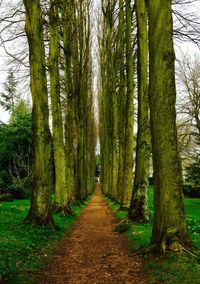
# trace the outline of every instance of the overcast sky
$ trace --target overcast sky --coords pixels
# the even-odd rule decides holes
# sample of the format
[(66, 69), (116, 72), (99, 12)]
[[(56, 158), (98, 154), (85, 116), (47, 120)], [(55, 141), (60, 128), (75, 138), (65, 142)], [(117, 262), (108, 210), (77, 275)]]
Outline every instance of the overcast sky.
[[(11, 66), (8, 66), (9, 59), (4, 50), (0, 45), (0, 94), (3, 90), (3, 81), (4, 83), (7, 76), (7, 72)], [(175, 48), (177, 57), (180, 57), (181, 53), (187, 53), (190, 55), (199, 53), (199, 57), (200, 56), (200, 52), (196, 45), (193, 44), (188, 42), (178, 43), (176, 41)], [(21, 38), (20, 40), (16, 40), (15, 43), (7, 44), (8, 49), (11, 51), (14, 49), (16, 50), (20, 48), (21, 44)], [(199, 15), (199, 20), (200, 18), (200, 1), (194, 5), (190, 5), (189, 8), (188, 12), (193, 10), (194, 11)], [(0, 108), (0, 121), (6, 122), (8, 119), (8, 114), (3, 111), (1, 107)], [(20, 0), (12, 0), (14, 1), (7, 0), (3, 0), (4, 4), (10, 5), (10, 3), (14, 3)], [(0, 19), (5, 12), (5, 6), (0, 6)], [(24, 82), (28, 83), (24, 79), (22, 83), (21, 81), (22, 88), (21, 93), (24, 89), (26, 93), (27, 92), (27, 88), (25, 88)], [(20, 71), (15, 75), (20, 78), (21, 75), (25, 68), (21, 67)], [(97, 7), (100, 2), (100, 0), (94, 0), (94, 3), (96, 7)], [(97, 10), (95, 8), (93, 13), (97, 14)], [(95, 16), (92, 18), (97, 19)], [(1, 23), (0, 25), (0, 31), (1, 29)]]

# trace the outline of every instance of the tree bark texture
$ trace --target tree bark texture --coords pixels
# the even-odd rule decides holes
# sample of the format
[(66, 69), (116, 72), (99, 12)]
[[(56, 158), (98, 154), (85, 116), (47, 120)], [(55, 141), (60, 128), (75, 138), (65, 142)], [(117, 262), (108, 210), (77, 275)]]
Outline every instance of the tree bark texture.
[(41, 14), (40, 1), (36, 0), (24, 0), (26, 16), (26, 30), (29, 46), (29, 56), (30, 68), (31, 88), (33, 107), (32, 115), (33, 123), (34, 154), (34, 187), (31, 201), (31, 205), (29, 213), (27, 217), (27, 221), (39, 225), (52, 225), (53, 221), (51, 213), (51, 195), (53, 188), (53, 175), (52, 140), (49, 128), (49, 121), (48, 98), (46, 74), (45, 53), (44, 47), (42, 15)]
[(149, 39), (150, 61), (149, 98), (150, 104), (150, 117), (152, 140), (154, 179), (154, 206), (155, 210), (151, 243), (159, 246), (163, 249), (179, 250), (179, 246), (189, 246), (190, 242), (186, 222), (184, 210), (182, 190), (182, 179), (180, 161), (178, 154), (177, 143), (176, 117), (175, 102), (176, 98), (175, 77), (175, 70), (174, 66), (175, 56), (173, 45), (172, 32), (173, 34), (171, 0), (162, 1), (160, 0), (149, 0)]
[(136, 155), (136, 162), (135, 169), (134, 184), (129, 212), (129, 219), (145, 222), (149, 220), (148, 194), (149, 178), (149, 164), (151, 148), (150, 133), (149, 111), (148, 92), (148, 42), (147, 19), (147, 9), (146, 5), (145, 0), (136, 0), (135, 3), (136, 7), (137, 27), (137, 42), (138, 46), (137, 55), (138, 64), (137, 62), (138, 84), (138, 118), (137, 116), (138, 124), (137, 138)]
[(50, 3), (50, 49), (49, 64), (51, 95), (52, 117), (53, 143), (54, 154), (55, 174), (55, 196), (54, 207), (56, 211), (63, 212), (67, 212), (67, 210), (69, 199), (69, 195), (67, 185), (67, 181), (65, 155), (64, 143), (63, 134), (63, 127), (61, 106), (60, 95), (60, 86), (59, 63), (59, 36), (58, 19), (59, 21), (58, 12), (58, 0), (51, 0)]

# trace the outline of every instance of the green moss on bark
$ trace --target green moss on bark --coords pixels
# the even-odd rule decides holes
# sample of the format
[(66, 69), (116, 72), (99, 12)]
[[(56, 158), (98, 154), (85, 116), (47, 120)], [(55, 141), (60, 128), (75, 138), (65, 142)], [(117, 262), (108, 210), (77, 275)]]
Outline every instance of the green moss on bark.
[(138, 64), (137, 68), (138, 76), (138, 129), (137, 135), (136, 158), (136, 163), (135, 170), (134, 185), (132, 194), (131, 203), (129, 210), (129, 219), (141, 221), (146, 223), (149, 219), (148, 196), (147, 192), (148, 190), (150, 150), (150, 130), (149, 113), (148, 90), (148, 42), (147, 19), (147, 8), (144, 0), (136, 0), (137, 31), (137, 35), (138, 49), (137, 53), (138, 57)]
[(31, 205), (29, 213), (26, 220), (34, 224), (45, 225), (52, 225), (53, 221), (51, 213), (51, 193), (53, 189), (53, 163), (52, 140), (49, 128), (48, 94), (47, 89), (45, 54), (43, 37), (42, 18), (40, 6), (40, 1), (36, 0), (28, 1), (24, 0), (26, 15), (26, 30), (29, 46), (30, 77), (31, 79), (31, 88), (33, 107), (32, 115), (33, 119), (34, 158), (34, 165), (33, 169), (34, 175), (34, 184), (33, 193), (31, 201)]
[(176, 96), (174, 58), (174, 52), (172, 34), (173, 27), (172, 24), (172, 18), (171, 1), (151, 0), (149, 3), (149, 39), (150, 61), (150, 82), (149, 89), (150, 111), (151, 130), (152, 138), (155, 195), (154, 200), (154, 204), (155, 210), (151, 243), (156, 244), (166, 249), (170, 248), (174, 243), (178, 243), (183, 246), (190, 246), (190, 240), (187, 229), (183, 204), (182, 188), (182, 181), (180, 161), (178, 154), (177, 143), (176, 116), (175, 104)]

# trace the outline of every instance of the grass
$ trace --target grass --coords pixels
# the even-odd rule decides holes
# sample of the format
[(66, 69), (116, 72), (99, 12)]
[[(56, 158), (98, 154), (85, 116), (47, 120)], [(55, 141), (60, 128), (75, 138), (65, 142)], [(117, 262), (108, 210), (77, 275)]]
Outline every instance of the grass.
[(55, 229), (49, 228), (50, 227), (25, 225), (23, 221), (28, 212), (29, 206), (29, 200), (18, 200), (13, 202), (5, 202), (0, 204), (0, 283), (3, 277), (4, 283), (18, 284), (29, 283), (29, 284), (33, 283), (39, 272), (49, 260), (62, 236), (66, 234), (69, 230), (71, 225), (81, 213), (85, 205), (84, 203), (79, 206), (72, 206), (72, 209), (75, 215), (67, 217), (61, 214), (54, 214)]
[[(193, 253), (199, 257), (199, 261), (190, 255), (185, 253), (167, 253), (164, 255), (153, 256), (149, 254), (143, 255), (144, 262), (149, 272), (149, 283), (154, 284), (158, 283), (177, 284), (195, 284), (200, 283), (200, 236), (200, 199), (185, 198), (184, 201), (189, 231), (193, 244)], [(151, 186), (149, 189), (149, 206), (151, 213), (151, 219), (150, 223), (145, 224), (137, 223), (132, 224), (130, 228), (125, 234), (129, 241), (131, 246), (134, 251), (138, 251), (149, 246), (152, 228), (153, 208), (153, 189)], [(120, 204), (116, 203), (106, 197), (106, 200), (109, 206), (115, 213), (116, 217), (120, 220), (127, 218), (128, 214), (127, 211), (120, 211)]]

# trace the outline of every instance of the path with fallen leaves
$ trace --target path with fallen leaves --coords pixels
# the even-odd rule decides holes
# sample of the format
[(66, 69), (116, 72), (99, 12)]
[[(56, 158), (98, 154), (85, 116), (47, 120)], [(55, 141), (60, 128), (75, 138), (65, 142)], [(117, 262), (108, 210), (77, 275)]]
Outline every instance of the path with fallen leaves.
[(58, 284), (56, 283), (65, 284), (100, 284), (102, 283), (107, 284), (111, 283), (122, 284), (139, 284), (148, 283), (147, 277), (140, 259), (132, 254), (127, 241), (123, 235), (113, 231), (114, 228), (117, 222), (111, 211), (107, 206), (101, 193), (99, 184), (96, 191), (87, 207), (84, 210), (81, 216), (72, 227), (71, 233), (67, 238), (63, 240), (56, 252), (52, 260), (46, 269), (42, 274), (42, 278), (38, 281), (42, 284)]

